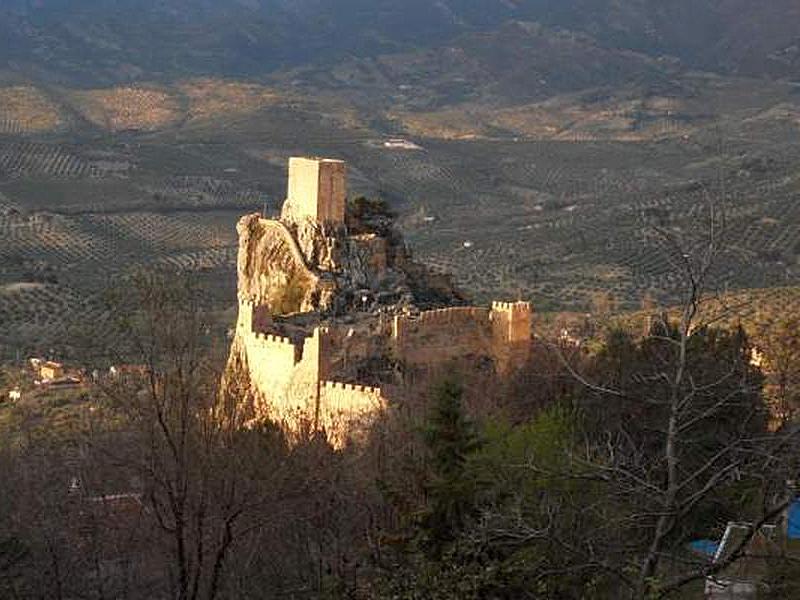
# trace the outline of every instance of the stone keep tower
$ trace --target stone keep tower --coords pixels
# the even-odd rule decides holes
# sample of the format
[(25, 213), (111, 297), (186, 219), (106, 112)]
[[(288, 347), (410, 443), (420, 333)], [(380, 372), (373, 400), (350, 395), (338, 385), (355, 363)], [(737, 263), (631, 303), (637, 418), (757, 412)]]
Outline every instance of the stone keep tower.
[(297, 222), (308, 219), (323, 223), (342, 224), (345, 219), (346, 187), (346, 167), (343, 161), (331, 159), (291, 157), (289, 161), (289, 174), (287, 199), (283, 209), (282, 219)]

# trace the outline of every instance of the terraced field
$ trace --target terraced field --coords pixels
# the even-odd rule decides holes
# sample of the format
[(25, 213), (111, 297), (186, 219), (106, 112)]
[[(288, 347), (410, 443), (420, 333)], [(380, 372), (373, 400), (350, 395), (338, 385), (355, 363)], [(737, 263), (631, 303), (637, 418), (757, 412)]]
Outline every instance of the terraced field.
[(177, 201), (195, 208), (209, 207), (220, 208), (229, 208), (262, 206), (266, 203), (271, 205), (270, 196), (261, 191), (248, 187), (238, 185), (230, 180), (220, 179), (208, 176), (195, 176), (185, 175), (169, 177), (162, 181), (147, 185), (142, 188), (152, 194), (155, 198), (166, 201)]
[[(789, 166), (796, 157), (763, 173), (732, 158), (720, 182), (717, 167), (697, 167), (703, 148), (676, 145), (656, 155), (634, 157), (629, 153), (642, 151), (641, 145), (538, 143), (533, 144), (494, 144), (497, 154), (471, 163), (466, 150), (459, 152), (461, 184), (458, 188), (433, 165), (426, 172), (437, 174), (434, 182), (410, 183), (395, 193), (407, 198), (428, 217), (409, 227), (415, 247), (428, 262), (443, 270), (453, 271), (466, 287), (483, 299), (502, 293), (535, 298), (546, 306), (586, 309), (597, 292), (610, 292), (621, 307), (635, 307), (646, 294), (665, 300), (678, 292), (682, 284), (654, 230), (664, 228), (695, 252), (701, 242), (709, 200), (725, 208), (727, 248), (720, 260), (718, 277), (731, 287), (766, 286), (791, 282), (797, 278), (800, 223), (796, 199), (800, 183)], [(437, 147), (415, 157), (435, 162), (445, 147)], [(480, 144), (458, 143), (475, 149)]]

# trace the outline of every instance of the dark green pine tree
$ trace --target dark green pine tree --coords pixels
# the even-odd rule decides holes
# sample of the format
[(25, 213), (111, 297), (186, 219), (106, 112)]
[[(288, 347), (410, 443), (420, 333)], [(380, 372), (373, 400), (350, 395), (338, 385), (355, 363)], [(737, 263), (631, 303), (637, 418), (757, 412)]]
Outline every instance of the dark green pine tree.
[(447, 544), (455, 540), (475, 506), (476, 479), (468, 473), (467, 458), (480, 447), (480, 441), (472, 424), (465, 413), (462, 400), (463, 390), (458, 384), (448, 381), (439, 385), (434, 392), (435, 405), (424, 435), (431, 462), (427, 490), (428, 498), (427, 509), (423, 516), (421, 527), (423, 546), (430, 557), (439, 558)]

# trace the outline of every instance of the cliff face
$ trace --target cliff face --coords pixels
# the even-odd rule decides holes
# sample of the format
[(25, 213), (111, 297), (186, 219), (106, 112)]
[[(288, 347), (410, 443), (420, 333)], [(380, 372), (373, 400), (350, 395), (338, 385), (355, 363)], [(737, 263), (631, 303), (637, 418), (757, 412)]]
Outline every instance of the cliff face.
[(328, 308), (330, 301), (329, 286), (307, 265), (305, 257), (288, 227), (281, 222), (265, 219), (255, 214), (242, 217), (237, 227), (240, 240), (238, 260), (238, 289), (240, 297), (247, 298), (261, 305), (269, 306), (273, 312), (281, 313), (306, 312)]
[(390, 309), (409, 307), (420, 301), (424, 304), (445, 304), (460, 303), (462, 299), (448, 279), (432, 275), (424, 267), (413, 262), (400, 235), (389, 227), (373, 230), (362, 225), (353, 229), (359, 233), (351, 233), (345, 226), (306, 220), (295, 223), (266, 219), (254, 214), (243, 217), (237, 227), (240, 239), (238, 262), (238, 296), (268, 307), (273, 314), (282, 315), (313, 312), (341, 315), (357, 305), (360, 309), (386, 307)]

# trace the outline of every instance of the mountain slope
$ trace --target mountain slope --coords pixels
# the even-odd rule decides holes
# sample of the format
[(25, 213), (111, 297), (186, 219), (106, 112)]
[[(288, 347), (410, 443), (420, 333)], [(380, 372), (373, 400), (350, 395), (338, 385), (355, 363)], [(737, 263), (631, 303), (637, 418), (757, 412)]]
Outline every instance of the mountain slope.
[(191, 74), (263, 75), (281, 69), (311, 64), (330, 64), (352, 55), (364, 58), (447, 45), (463, 34), (498, 31), (507, 21), (533, 21), (552, 31), (575, 31), (592, 38), (593, 43), (609, 52), (633, 51), (656, 58), (666, 54), (677, 57), (688, 66), (711, 70), (780, 76), (800, 76), (800, 30), (800, 5), (794, 0), (770, 0), (758, 3), (747, 0), (674, 0), (668, 3), (655, 0), (413, 0), (402, 1), (375, 0), (4, 0), (0, 13), (0, 59), (14, 70), (39, 72), (42, 76), (73, 82), (107, 82)]

